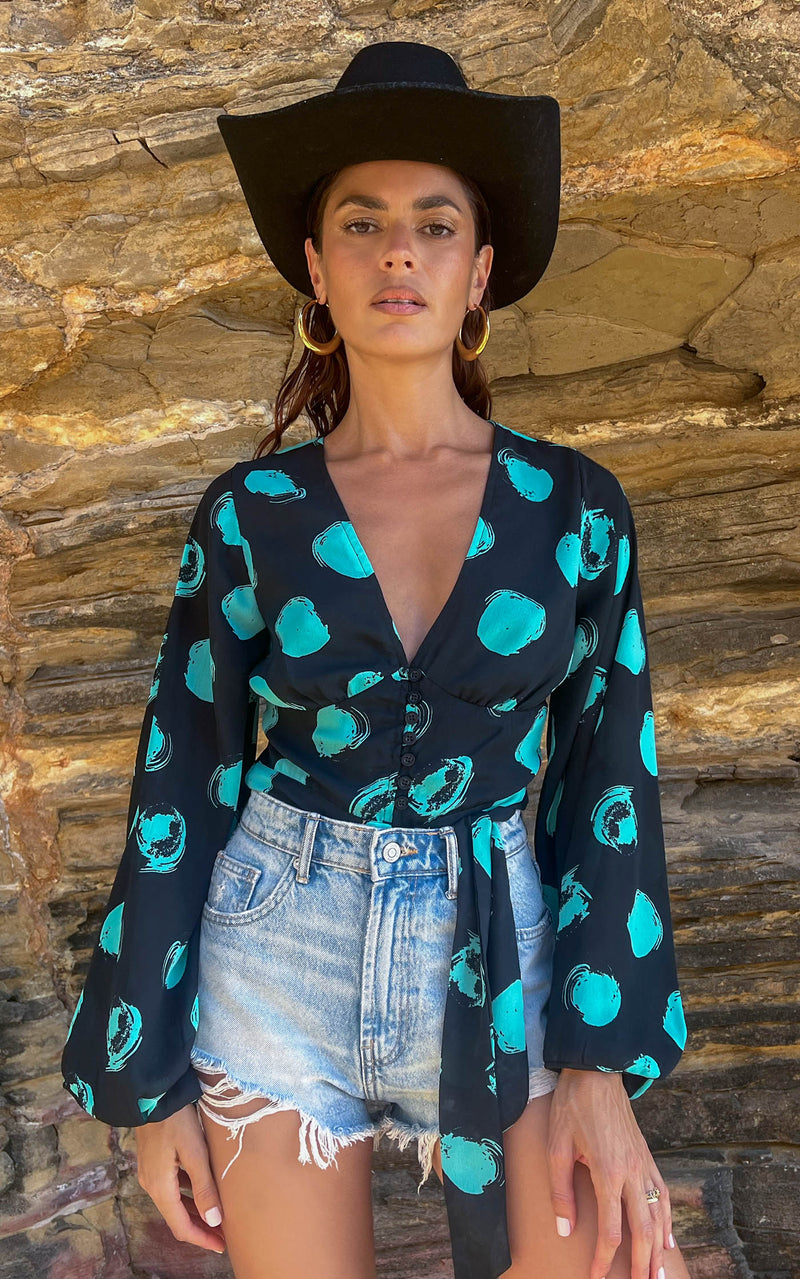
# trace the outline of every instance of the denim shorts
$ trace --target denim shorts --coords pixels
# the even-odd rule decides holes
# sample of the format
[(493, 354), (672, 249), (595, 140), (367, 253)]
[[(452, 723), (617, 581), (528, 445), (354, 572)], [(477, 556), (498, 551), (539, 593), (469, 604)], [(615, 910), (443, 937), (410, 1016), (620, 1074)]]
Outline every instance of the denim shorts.
[[(301, 1116), (299, 1162), (328, 1167), (339, 1148), (371, 1136), (375, 1149), (384, 1134), (404, 1148), (415, 1139), (424, 1182), (430, 1174), (438, 1129), (438, 1092), (443, 1024), (457, 907), (458, 843), (453, 826), (422, 829), (350, 823), (291, 806), (268, 793), (253, 790), (235, 829), (215, 860), (201, 921), (196, 1034), (190, 1063), (220, 1078), (201, 1080), (197, 1111), (239, 1134), (238, 1155), (246, 1124), (279, 1110), (297, 1110)], [(542, 1054), (555, 934), (520, 811), (498, 825), (504, 843), (519, 952), (529, 1064), (529, 1098), (553, 1090), (559, 1075), (543, 1067)], [(255, 1107), (242, 1105), (256, 1097), (266, 1104)]]

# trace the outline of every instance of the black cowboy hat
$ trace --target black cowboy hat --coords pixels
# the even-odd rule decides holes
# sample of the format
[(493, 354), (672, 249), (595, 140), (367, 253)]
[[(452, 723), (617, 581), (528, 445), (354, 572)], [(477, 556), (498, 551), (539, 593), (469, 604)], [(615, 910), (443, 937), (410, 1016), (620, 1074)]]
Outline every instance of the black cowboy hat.
[(526, 295), (544, 274), (557, 234), (560, 193), (560, 108), (556, 99), (547, 95), (522, 96), (470, 90), (456, 61), (444, 51), (421, 42), (391, 41), (369, 44), (358, 51), (332, 90), (277, 109), (241, 115), (224, 113), (216, 118), (258, 233), (276, 269), (297, 291), (314, 298), (304, 249), (307, 202), (316, 183), (325, 173), (351, 164), (380, 159), (412, 159), (447, 166), (475, 180), (490, 210), (494, 254), (490, 276), (494, 306), (501, 309)]

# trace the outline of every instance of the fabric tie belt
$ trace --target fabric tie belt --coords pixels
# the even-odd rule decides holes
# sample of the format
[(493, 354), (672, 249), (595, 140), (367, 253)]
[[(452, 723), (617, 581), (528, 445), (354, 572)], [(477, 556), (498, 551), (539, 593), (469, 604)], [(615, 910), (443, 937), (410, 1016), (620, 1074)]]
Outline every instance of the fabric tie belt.
[(503, 1132), (519, 1118), (528, 1103), (529, 1078), (522, 984), (505, 851), (498, 823), (513, 815), (519, 805), (506, 801), (489, 809), (465, 814), (452, 823), (458, 838), (459, 870), (456, 919), (443, 1028), (439, 1097), (439, 1124), (444, 1195), (449, 1224), (455, 1279), (495, 1279), (511, 1267), (507, 1219)]

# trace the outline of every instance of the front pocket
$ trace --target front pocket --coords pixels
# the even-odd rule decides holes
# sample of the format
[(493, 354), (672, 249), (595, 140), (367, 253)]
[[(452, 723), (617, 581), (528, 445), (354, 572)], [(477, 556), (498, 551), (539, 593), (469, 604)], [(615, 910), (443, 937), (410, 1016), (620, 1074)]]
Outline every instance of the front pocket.
[(544, 900), (539, 869), (528, 841), (506, 856), (510, 894), (516, 929), (517, 941), (530, 941), (541, 937), (551, 925), (550, 913)]
[(224, 924), (243, 924), (257, 920), (274, 910), (289, 890), (295, 877), (296, 860), (291, 853), (260, 844), (257, 857), (248, 862), (225, 849), (217, 852), (202, 916), (210, 922)]

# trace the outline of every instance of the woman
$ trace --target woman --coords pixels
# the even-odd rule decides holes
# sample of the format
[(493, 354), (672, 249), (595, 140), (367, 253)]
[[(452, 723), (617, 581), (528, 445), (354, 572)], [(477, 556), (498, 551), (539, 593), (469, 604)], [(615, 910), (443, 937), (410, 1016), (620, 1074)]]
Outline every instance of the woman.
[[(314, 439), (234, 466), (209, 484), (193, 516), (139, 743), (125, 851), (62, 1058), (66, 1085), (86, 1110), (106, 1122), (136, 1125), (139, 1177), (178, 1238), (230, 1254), (237, 1279), (310, 1272), (324, 1279), (374, 1275), (369, 1138), (416, 1139), (425, 1176), (433, 1166), (444, 1187), (456, 1279), (559, 1273), (579, 1279), (680, 1279), (688, 1273), (672, 1235), (669, 1195), (629, 1104), (676, 1064), (686, 1039), (672, 940), (634, 520), (618, 479), (577, 450), (518, 433), (489, 418), (490, 395), (476, 359), (487, 339), (489, 308), (524, 297), (545, 269), (557, 231), (559, 155), (556, 101), (469, 91), (454, 60), (429, 46), (394, 41), (360, 50), (332, 93), (278, 111), (219, 120), (257, 227), (277, 269), (313, 298), (298, 325), (308, 353), (277, 396), (279, 429), (305, 409), (319, 431)], [(547, 761), (532, 850), (521, 817), (547, 725)], [(181, 1204), (179, 1168), (209, 1228)], [(308, 316), (326, 305), (332, 322), (317, 336)], [(256, 760), (258, 697), (269, 744)]]

